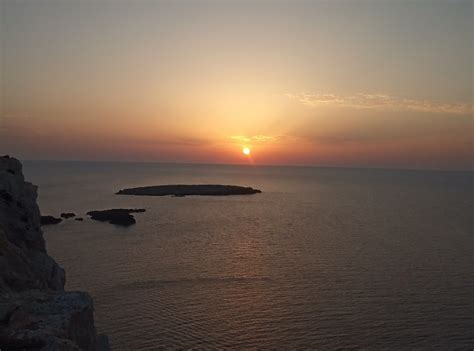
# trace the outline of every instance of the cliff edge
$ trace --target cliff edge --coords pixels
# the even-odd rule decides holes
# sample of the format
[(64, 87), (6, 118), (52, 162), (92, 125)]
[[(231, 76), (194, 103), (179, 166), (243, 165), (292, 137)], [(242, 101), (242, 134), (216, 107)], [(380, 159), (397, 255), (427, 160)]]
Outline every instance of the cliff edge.
[(12, 157), (0, 157), (0, 350), (109, 350), (107, 336), (98, 336), (94, 324), (92, 298), (86, 292), (64, 292), (65, 272), (47, 253), (40, 225), (40, 213), (37, 203), (37, 187), (24, 180), (21, 163)]

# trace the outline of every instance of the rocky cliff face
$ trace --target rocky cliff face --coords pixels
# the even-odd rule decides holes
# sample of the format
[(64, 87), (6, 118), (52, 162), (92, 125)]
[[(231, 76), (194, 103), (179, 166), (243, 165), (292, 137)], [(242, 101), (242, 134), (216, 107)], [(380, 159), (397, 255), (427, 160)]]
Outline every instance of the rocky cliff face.
[(37, 190), (31, 183), (25, 182), (20, 161), (6, 156), (0, 158), (0, 350), (108, 350), (107, 337), (97, 336), (94, 324), (92, 298), (85, 292), (64, 292), (65, 272), (46, 252), (45, 244), (40, 227), (40, 213), (36, 202)]

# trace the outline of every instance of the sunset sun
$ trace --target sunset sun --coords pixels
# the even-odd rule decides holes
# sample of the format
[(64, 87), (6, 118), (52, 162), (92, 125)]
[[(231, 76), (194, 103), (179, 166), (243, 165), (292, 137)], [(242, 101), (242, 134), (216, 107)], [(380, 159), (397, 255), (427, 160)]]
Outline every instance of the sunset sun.
[(472, 219), (474, 172), (473, 0), (29, 0), (0, 0), (0, 351), (16, 349), (80, 350), (145, 349), (251, 349), (453, 349), (474, 351), (474, 225)]

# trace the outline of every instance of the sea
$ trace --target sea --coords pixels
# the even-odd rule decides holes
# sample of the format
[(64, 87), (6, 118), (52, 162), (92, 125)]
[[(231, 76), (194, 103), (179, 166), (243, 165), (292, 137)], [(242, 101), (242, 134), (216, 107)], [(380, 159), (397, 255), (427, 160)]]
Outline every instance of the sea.
[[(66, 290), (87, 290), (94, 299), (96, 326), (99, 332), (108, 334), (113, 350), (198, 349), (235, 350), (258, 349), (325, 350), (342, 349), (389, 350), (472, 350), (474, 346), (474, 269), (473, 172), (298, 167), (82, 162), (23, 161), (26, 180), (38, 185), (38, 200), (42, 214), (58, 216), (62, 212), (75, 212), (84, 222), (68, 219), (59, 224), (43, 227), (48, 252), (67, 270)], [(249, 186), (262, 190), (262, 194), (218, 197), (213, 196), (157, 197), (114, 195), (119, 189), (160, 184), (228, 184)], [(134, 214), (137, 223), (127, 228), (89, 219), (85, 212), (109, 208), (144, 208), (147, 212)]]

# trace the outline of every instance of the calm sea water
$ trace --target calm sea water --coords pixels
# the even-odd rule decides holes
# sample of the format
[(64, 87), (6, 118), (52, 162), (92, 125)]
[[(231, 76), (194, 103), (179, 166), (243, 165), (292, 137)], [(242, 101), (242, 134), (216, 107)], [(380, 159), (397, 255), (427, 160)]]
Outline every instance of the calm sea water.
[[(186, 348), (244, 349), (253, 348), (332, 349), (336, 348), (472, 350), (474, 346), (474, 260), (473, 173), (309, 168), (58, 162), (24, 162), (26, 178), (39, 186), (39, 202), (42, 213), (56, 215), (63, 211), (72, 211), (82, 216), (89, 210), (123, 207), (144, 207), (148, 212), (135, 215), (137, 224), (128, 228), (87, 220), (83, 222), (68, 220), (57, 226), (43, 227), (49, 252), (67, 270), (67, 289), (88, 290), (95, 299), (97, 328), (110, 336), (113, 348), (117, 350), (149, 350), (157, 348)], [(120, 188), (171, 183), (216, 183), (252, 186), (263, 190), (263, 194), (229, 197), (138, 197), (113, 195)]]

